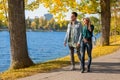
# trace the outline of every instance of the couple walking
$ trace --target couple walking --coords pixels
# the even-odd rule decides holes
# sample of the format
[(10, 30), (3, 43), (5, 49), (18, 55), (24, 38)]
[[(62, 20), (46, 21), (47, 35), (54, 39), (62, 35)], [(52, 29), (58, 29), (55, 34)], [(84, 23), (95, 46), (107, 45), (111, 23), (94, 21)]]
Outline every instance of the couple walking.
[(92, 58), (91, 54), (92, 50), (92, 38), (94, 26), (90, 24), (90, 19), (88, 18), (84, 18), (83, 21), (84, 25), (83, 27), (81, 23), (77, 21), (77, 16), (79, 15), (75, 12), (72, 12), (71, 17), (71, 21), (68, 25), (66, 34), (64, 42), (65, 47), (68, 42), (69, 50), (70, 48), (71, 63), (72, 65), (71, 70), (75, 70), (75, 66), (74, 55), (75, 48), (76, 49), (78, 57), (80, 61), (81, 73), (84, 73), (85, 69), (85, 52), (87, 49), (88, 59), (87, 72), (90, 72), (90, 69)]

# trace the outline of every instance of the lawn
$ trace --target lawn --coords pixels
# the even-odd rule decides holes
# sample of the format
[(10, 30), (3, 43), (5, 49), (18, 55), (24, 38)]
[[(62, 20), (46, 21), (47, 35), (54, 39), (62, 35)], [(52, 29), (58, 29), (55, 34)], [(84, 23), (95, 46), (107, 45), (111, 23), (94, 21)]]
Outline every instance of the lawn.
[[(24, 77), (32, 75), (39, 73), (47, 72), (55, 69), (60, 69), (58, 68), (64, 67), (70, 65), (70, 59), (69, 54), (68, 56), (54, 60), (43, 63), (40, 63), (30, 67), (22, 69), (13, 70), (9, 70), (0, 74), (0, 78), (3, 80), (14, 80), (18, 78)], [(110, 42), (111, 42), (110, 46), (103, 46), (105, 47), (99, 46), (99, 45), (94, 48), (93, 50), (92, 57), (94, 58), (105, 55), (109, 54), (119, 49), (120, 49), (120, 35), (116, 35), (118, 36), (111, 36)], [(79, 61), (77, 57), (77, 55), (75, 55), (76, 59), (76, 63), (77, 62)], [(86, 58), (87, 60), (87, 55)]]

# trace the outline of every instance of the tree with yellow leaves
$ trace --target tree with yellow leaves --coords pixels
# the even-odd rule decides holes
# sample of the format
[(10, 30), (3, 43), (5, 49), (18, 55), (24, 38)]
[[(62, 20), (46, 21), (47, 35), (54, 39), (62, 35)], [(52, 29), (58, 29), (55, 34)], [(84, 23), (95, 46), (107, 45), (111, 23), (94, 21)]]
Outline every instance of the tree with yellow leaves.
[(37, 26), (36, 22), (33, 21), (31, 24), (31, 27), (32, 29), (36, 29), (36, 24)]

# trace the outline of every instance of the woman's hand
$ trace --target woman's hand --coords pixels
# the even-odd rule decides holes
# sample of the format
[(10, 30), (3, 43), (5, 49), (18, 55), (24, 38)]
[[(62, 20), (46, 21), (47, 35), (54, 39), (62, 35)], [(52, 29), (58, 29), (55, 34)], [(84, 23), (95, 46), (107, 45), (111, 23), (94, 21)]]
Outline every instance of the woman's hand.
[(83, 39), (83, 40), (86, 44), (88, 42), (87, 39)]
[(88, 29), (91, 33), (92, 30), (90, 26), (88, 26)]
[(66, 47), (66, 42), (64, 42), (64, 46)]

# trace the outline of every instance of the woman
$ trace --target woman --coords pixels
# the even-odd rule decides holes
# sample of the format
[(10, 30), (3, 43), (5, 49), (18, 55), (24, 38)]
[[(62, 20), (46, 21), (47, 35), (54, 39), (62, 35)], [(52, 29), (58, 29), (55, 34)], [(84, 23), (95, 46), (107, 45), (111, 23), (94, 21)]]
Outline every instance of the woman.
[(92, 59), (91, 53), (92, 51), (92, 39), (94, 27), (95, 26), (91, 25), (90, 20), (89, 18), (84, 18), (83, 21), (84, 24), (82, 32), (82, 36), (81, 49), (81, 73), (84, 73), (85, 69), (85, 52), (87, 49), (88, 59), (87, 72), (90, 72), (90, 67)]

